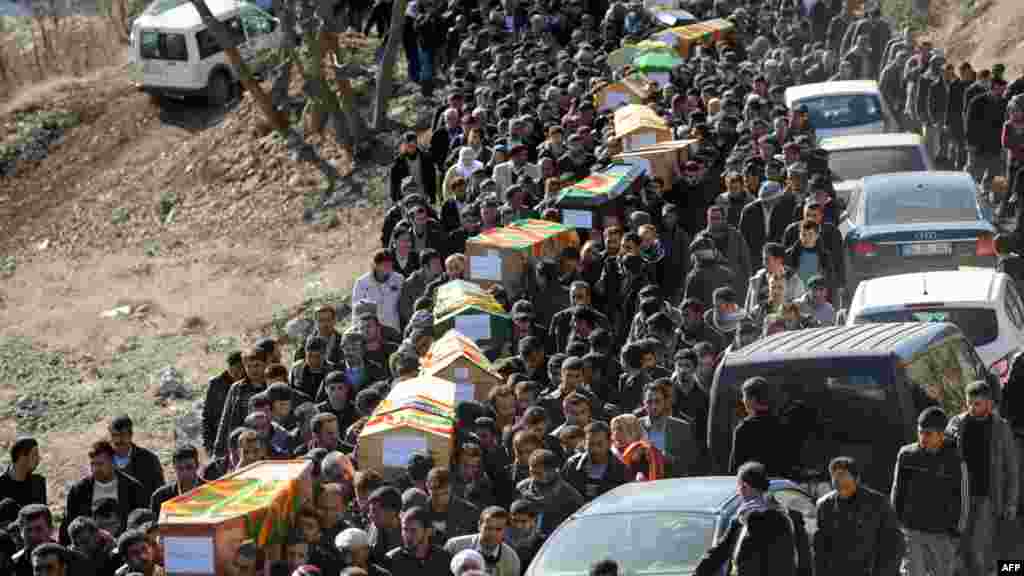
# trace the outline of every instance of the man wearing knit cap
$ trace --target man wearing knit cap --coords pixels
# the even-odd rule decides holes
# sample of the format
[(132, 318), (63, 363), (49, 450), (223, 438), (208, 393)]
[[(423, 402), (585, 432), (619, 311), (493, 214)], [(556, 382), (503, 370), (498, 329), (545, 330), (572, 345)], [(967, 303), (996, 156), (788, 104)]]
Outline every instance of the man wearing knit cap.
[(934, 576), (953, 576), (956, 564), (956, 540), (966, 527), (970, 498), (968, 490), (966, 463), (961, 459), (954, 446), (945, 442), (944, 430), (947, 424), (947, 417), (941, 408), (934, 405), (921, 412), (918, 418), (918, 441), (902, 447), (898, 454), (890, 497), (892, 506), (903, 528), (906, 545), (902, 566), (903, 574), (914, 575), (930, 573)]

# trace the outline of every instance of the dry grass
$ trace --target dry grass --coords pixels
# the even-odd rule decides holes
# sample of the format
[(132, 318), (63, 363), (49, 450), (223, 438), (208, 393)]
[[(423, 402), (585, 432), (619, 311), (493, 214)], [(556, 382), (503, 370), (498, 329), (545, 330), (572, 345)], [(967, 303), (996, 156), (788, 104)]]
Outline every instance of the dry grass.
[(22, 90), (59, 79), (81, 77), (91, 72), (108, 66), (121, 64), (125, 57), (125, 47), (122, 43), (117, 27), (107, 19), (96, 17), (75, 17), (56, 18), (12, 18), (7, 20), (7, 29), (0, 33), (0, 102), (12, 98)]

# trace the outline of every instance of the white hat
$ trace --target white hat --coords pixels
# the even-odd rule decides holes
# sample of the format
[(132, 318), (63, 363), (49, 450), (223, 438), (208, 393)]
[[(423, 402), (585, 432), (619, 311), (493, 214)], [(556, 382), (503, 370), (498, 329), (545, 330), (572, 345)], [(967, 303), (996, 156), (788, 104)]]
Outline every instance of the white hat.
[(337, 550), (350, 550), (356, 547), (369, 546), (369, 538), (366, 532), (357, 528), (348, 528), (339, 533), (336, 537), (334, 543)]

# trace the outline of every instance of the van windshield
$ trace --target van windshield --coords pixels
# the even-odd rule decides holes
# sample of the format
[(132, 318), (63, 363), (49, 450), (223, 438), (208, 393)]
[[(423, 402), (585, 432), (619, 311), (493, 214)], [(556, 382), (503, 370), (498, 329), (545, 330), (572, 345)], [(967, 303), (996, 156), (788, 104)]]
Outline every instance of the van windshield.
[(158, 60), (188, 61), (188, 53), (185, 35), (180, 33), (171, 33), (152, 30), (143, 30), (140, 35), (140, 54), (143, 59)]

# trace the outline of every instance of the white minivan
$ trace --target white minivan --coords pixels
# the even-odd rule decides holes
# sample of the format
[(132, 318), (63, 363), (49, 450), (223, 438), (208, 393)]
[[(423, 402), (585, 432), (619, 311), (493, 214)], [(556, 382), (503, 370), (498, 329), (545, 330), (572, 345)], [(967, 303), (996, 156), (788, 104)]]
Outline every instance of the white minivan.
[(990, 269), (978, 268), (903, 274), (879, 277), (861, 281), (852, 299), (846, 321), (847, 325), (885, 322), (948, 322), (957, 325), (973, 344), (981, 360), (1005, 384), (1013, 357), (1021, 349), (1024, 342), (1024, 303), (1012, 278), (1006, 274)]
[(793, 110), (798, 106), (806, 106), (810, 122), (819, 140), (832, 137), (856, 134), (879, 134), (898, 131), (898, 125), (879, 89), (877, 82), (870, 80), (854, 80), (850, 81), (832, 81), (788, 87), (785, 92), (785, 103), (788, 109)]
[[(182, 97), (192, 95), (204, 95), (212, 105), (221, 105), (227, 101), (238, 78), (225, 53), (192, 4), (185, 2), (154, 3), (133, 22), (131, 36), (131, 53), (136, 79), (144, 91), (161, 96)], [(260, 56), (264, 51), (282, 47), (284, 35), (277, 19), (253, 4), (237, 0), (207, 0), (207, 5), (215, 17), (223, 23), (235, 40), (243, 60), (256, 72), (260, 72)]]

